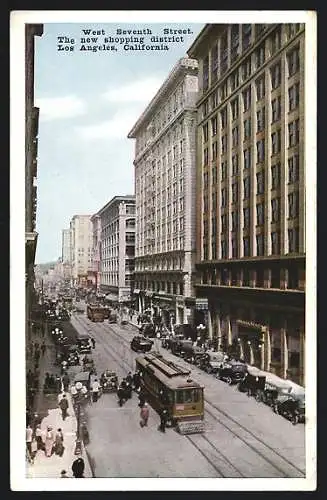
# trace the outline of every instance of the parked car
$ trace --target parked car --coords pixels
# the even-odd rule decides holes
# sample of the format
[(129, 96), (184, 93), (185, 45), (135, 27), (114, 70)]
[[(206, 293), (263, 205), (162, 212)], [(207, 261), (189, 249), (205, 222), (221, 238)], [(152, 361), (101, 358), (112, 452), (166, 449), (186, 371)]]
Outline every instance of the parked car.
[(197, 339), (197, 331), (195, 327), (189, 324), (180, 324), (174, 326), (174, 331), (175, 335), (181, 335), (186, 339), (190, 339), (194, 341)]
[(91, 344), (90, 339), (91, 339), (89, 335), (80, 335), (77, 340), (77, 344), (79, 347), (79, 353), (82, 354), (86, 354), (91, 353), (92, 347), (91, 349)]
[(239, 383), (244, 378), (247, 372), (247, 365), (239, 361), (234, 360), (230, 360), (225, 362), (219, 370), (216, 377), (230, 384)]
[(201, 358), (199, 366), (200, 368), (208, 373), (218, 373), (219, 371), (222, 367), (224, 363), (226, 356), (222, 351), (206, 351)]
[(118, 377), (116, 373), (116, 372), (106, 369), (102, 374), (100, 379), (100, 383), (102, 388), (102, 393), (107, 393), (116, 392), (116, 391), (118, 387)]
[(134, 336), (130, 344), (132, 350), (138, 352), (140, 351), (145, 353), (150, 351), (152, 347), (153, 343), (154, 342), (140, 335), (136, 335), (138, 336)]
[(205, 352), (201, 347), (187, 344), (185, 345), (184, 346), (184, 356), (183, 356), (185, 360), (195, 365), (199, 365), (201, 360), (205, 353)]
[(266, 383), (266, 376), (261, 374), (260, 372), (254, 374), (248, 372), (243, 379), (239, 382), (238, 389), (242, 392), (246, 392), (250, 396), (254, 396), (257, 401), (262, 401), (262, 396), (264, 392)]
[(155, 330), (155, 326), (153, 323), (149, 322), (141, 324), (141, 325), (139, 330), (141, 335), (145, 337), (154, 338), (156, 335)]
[(298, 394), (291, 393), (287, 394), (280, 394), (274, 402), (273, 409), (276, 413), (281, 415), (291, 421), (294, 425), (300, 422), (305, 422), (305, 394)]

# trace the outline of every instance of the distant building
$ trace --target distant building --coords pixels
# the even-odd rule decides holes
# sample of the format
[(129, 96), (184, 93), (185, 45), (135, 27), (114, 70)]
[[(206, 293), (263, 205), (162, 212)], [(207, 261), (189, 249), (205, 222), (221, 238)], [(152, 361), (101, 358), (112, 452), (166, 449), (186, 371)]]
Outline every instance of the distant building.
[(133, 286), (134, 259), (135, 247), (135, 195), (127, 195), (125, 196), (116, 196), (103, 207), (96, 215), (101, 219), (97, 221), (101, 228), (101, 237), (100, 258), (100, 290), (108, 295), (111, 300), (117, 302), (126, 302), (131, 300), (131, 290)]
[(179, 60), (127, 136), (136, 139), (134, 164), (135, 169), (136, 217), (135, 282), (135, 293), (138, 298), (139, 310), (157, 306), (166, 324), (193, 322), (193, 307), (195, 303), (192, 278), (195, 262), (195, 253), (196, 187), (195, 183), (196, 165), (196, 146), (197, 116), (196, 105), (198, 86), (198, 63), (193, 59), (186, 57)]
[(100, 287), (101, 267), (101, 218), (97, 213), (91, 217), (92, 229), (92, 272), (94, 279), (94, 284), (97, 289), (101, 288)]
[(91, 215), (74, 215), (70, 223), (71, 239), (71, 257), (72, 279), (75, 285), (87, 286), (88, 282), (88, 273), (92, 268), (92, 230)]

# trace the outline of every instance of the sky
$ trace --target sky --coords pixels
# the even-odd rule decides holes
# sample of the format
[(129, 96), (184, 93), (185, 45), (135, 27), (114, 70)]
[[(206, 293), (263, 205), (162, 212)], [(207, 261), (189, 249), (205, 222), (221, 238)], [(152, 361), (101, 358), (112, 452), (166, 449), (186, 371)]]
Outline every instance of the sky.
[[(127, 134), (160, 87), (179, 58), (183, 56), (205, 24), (157, 24), (100, 24), (53, 23), (44, 25), (43, 37), (35, 37), (35, 103), (40, 109), (38, 145), (38, 171), (37, 230), (39, 234), (36, 257), (36, 264), (57, 260), (61, 255), (61, 230), (68, 227), (74, 214), (94, 214), (114, 196), (134, 193), (134, 140), (127, 138)], [(146, 45), (151, 45), (150, 36), (168, 36), (163, 33), (164, 28), (189, 30), (191, 34), (179, 34), (179, 41), (164, 43), (170, 49), (166, 51), (140, 51), (124, 50), (124, 44), (108, 43), (117, 47), (117, 51), (81, 51), (81, 37), (87, 38), (82, 30), (104, 31), (92, 45), (102, 45), (105, 37), (137, 37), (144, 36)], [(143, 30), (149, 28), (153, 35), (123, 34), (117, 35), (117, 29)], [(61, 43), (60, 36), (74, 39), (74, 43)], [(59, 45), (68, 49), (58, 50)], [(129, 46), (136, 45), (130, 41)]]

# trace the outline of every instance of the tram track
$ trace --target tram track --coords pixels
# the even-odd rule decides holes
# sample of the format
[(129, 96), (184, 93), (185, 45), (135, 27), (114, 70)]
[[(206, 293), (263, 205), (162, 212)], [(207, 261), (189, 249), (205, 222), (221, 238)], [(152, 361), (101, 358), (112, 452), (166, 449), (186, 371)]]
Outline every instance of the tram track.
[[(263, 460), (279, 474), (279, 477), (289, 478), (290, 477), (305, 477), (305, 472), (277, 451), (254, 433), (208, 399), (204, 398), (206, 405), (205, 412), (217, 423), (226, 429), (233, 437), (239, 440), (260, 458), (261, 462)], [(247, 477), (203, 434), (199, 434), (196, 438), (193, 436), (185, 436), (188, 440), (206, 459), (221, 477)], [(102, 347), (109, 355), (113, 357), (116, 363), (126, 372), (133, 370), (133, 366), (122, 358), (121, 352), (120, 352), (112, 346), (108, 347), (108, 339), (105, 335), (105, 330), (118, 339), (121, 344), (124, 344), (130, 348), (128, 340), (124, 339), (112, 326), (103, 324), (100, 325), (94, 324), (91, 329), (84, 317), (83, 319), (79, 318), (77, 322), (89, 333), (96, 328), (97, 332), (101, 338), (102, 343)], [(199, 445), (198, 441), (205, 442), (210, 445), (216, 455), (218, 454), (234, 471), (233, 475), (225, 476), (221, 469), (221, 466), (217, 466), (202, 447)]]

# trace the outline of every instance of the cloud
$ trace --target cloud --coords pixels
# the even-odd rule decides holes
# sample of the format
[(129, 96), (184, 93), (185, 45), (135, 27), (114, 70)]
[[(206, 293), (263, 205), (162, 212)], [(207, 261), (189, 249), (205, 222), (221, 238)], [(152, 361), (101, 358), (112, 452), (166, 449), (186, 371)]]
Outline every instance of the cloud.
[(126, 139), (131, 128), (141, 114), (142, 109), (138, 109), (123, 110), (115, 113), (110, 120), (103, 121), (92, 125), (74, 127), (76, 132), (85, 139)]
[(64, 97), (40, 98), (36, 99), (36, 106), (40, 108), (40, 119), (44, 121), (49, 121), (61, 119), (72, 118), (86, 113), (86, 107), (85, 102), (73, 95), (69, 95)]
[(156, 77), (150, 77), (146, 78), (125, 84), (118, 87), (112, 88), (105, 92), (102, 97), (106, 100), (112, 102), (149, 102), (154, 96), (159, 89), (163, 82), (163, 79)]

